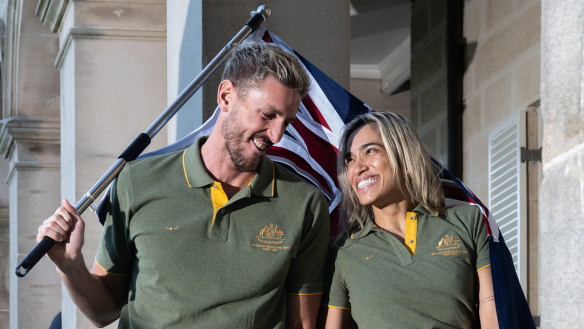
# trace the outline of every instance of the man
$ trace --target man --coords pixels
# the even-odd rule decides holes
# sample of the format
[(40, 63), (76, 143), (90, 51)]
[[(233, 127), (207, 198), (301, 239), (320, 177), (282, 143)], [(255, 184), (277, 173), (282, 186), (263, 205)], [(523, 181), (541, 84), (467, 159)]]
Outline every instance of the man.
[(210, 137), (201, 139), (185, 150), (130, 162), (114, 182), (110, 198), (110, 207), (93, 268), (90, 273), (84, 264), (82, 253), (84, 223), (67, 201), (39, 228), (38, 240), (47, 235), (58, 242), (48, 253), (76, 304), (96, 326), (106, 325), (119, 318), (119, 328), (312, 328), (315, 324), (322, 291), (322, 265), (326, 254), (329, 230), (327, 203), (318, 190), (267, 158), (264, 151), (280, 140), (286, 128), (294, 119), (302, 96), (307, 92), (310, 81), (296, 58), (277, 46), (253, 43), (235, 49), (226, 65), (217, 95), (220, 115)]

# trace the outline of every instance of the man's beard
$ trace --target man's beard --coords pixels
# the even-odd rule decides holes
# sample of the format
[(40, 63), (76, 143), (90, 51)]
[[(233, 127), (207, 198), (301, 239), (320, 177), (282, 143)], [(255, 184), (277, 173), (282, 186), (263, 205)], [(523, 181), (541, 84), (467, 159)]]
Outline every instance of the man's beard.
[(261, 155), (257, 154), (253, 154), (253, 160), (259, 160), (257, 161), (253, 161), (245, 158), (246, 143), (241, 142), (242, 132), (240, 132), (233, 126), (237, 126), (237, 117), (232, 114), (225, 119), (222, 125), (222, 133), (229, 156), (236, 169), (242, 172), (255, 172), (257, 168)]

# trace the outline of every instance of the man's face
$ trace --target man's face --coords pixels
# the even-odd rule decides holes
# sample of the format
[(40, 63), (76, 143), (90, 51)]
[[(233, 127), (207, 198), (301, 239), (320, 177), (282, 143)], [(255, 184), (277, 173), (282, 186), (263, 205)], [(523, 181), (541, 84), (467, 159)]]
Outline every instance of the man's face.
[(231, 160), (237, 170), (248, 172), (255, 171), (261, 157), (271, 145), (280, 141), (287, 126), (295, 119), (301, 98), (298, 92), (283, 85), (275, 78), (269, 76), (255, 88), (251, 87), (240, 97), (237, 92), (234, 93), (230, 103), (230, 110), (222, 125), (222, 133)]

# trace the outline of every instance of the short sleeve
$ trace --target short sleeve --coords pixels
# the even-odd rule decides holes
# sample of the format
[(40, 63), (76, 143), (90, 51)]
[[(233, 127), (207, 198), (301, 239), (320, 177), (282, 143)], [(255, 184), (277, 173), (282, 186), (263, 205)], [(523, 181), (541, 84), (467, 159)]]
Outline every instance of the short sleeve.
[(333, 247), (329, 253), (327, 270), (325, 271), (327, 279), (325, 280), (327, 281), (323, 303), (329, 307), (344, 309), (351, 309), (347, 287), (341, 273), (341, 268), (339, 268), (337, 263), (338, 249), (337, 247)]
[(120, 174), (118, 178), (113, 181), (110, 192), (109, 202), (101, 238), (96, 255), (96, 263), (108, 272), (116, 274), (126, 274), (130, 272), (133, 262), (134, 255), (133, 246), (130, 239), (129, 227), (131, 212), (129, 207), (131, 194), (131, 186), (129, 178), (129, 167), (126, 167)]
[(315, 191), (311, 209), (307, 209), (305, 221), (306, 225), (310, 225), (310, 228), (304, 230), (304, 235), (300, 243), (299, 249), (290, 267), (286, 281), (286, 287), (289, 294), (306, 295), (323, 293), (323, 271), (327, 250), (329, 235), (329, 222), (328, 205), (321, 193)]
[(487, 230), (485, 221), (483, 216), (478, 206), (471, 206), (475, 209), (472, 213), (473, 219), (473, 240), (475, 241), (476, 249), (476, 269), (479, 270), (489, 265), (490, 265), (489, 252), (489, 246)]

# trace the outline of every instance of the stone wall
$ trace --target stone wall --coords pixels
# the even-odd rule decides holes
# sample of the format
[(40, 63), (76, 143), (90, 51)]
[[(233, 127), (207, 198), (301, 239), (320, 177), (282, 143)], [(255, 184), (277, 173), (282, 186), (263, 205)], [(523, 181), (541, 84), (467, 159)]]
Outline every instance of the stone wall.
[(466, 39), (466, 71), (463, 84), (465, 107), (463, 117), (464, 165), (463, 177), (465, 181), (481, 199), (488, 200), (488, 182), (485, 150), (487, 146), (488, 134), (491, 130), (517, 112), (525, 112), (529, 106), (539, 101), (540, 61), (540, 20), (541, 12), (539, 0), (511, 1), (495, 1), (467, 0), (464, 11), (464, 35)]
[[(488, 143), (489, 133), (506, 121), (519, 115), (524, 116), (530, 113), (531, 119), (527, 120), (526, 131), (532, 135), (526, 136), (532, 150), (542, 146), (538, 139), (538, 113), (540, 98), (540, 54), (541, 8), (539, 0), (510, 1), (494, 1), (466, 0), (464, 11), (464, 35), (467, 43), (465, 53), (465, 71), (463, 89), (465, 106), (463, 116), (463, 180), (484, 203), (489, 201), (488, 183)], [(537, 199), (541, 166), (537, 163), (529, 163), (527, 170), (526, 195), (520, 197), (528, 199), (527, 219), (528, 269), (525, 290), (532, 313), (538, 323), (539, 309), (539, 255)]]
[(446, 0), (422, 0), (413, 2), (412, 9), (411, 44), (411, 118), (417, 129), (418, 133), (432, 155), (447, 166), (447, 135), (446, 131), (447, 121), (447, 84), (446, 39)]
[(350, 78), (350, 92), (362, 101), (368, 104), (373, 109), (379, 111), (390, 111), (402, 114), (410, 118), (411, 110), (411, 94), (410, 90), (406, 90), (389, 95), (383, 92), (381, 87), (382, 81), (378, 79)]
[(584, 302), (582, 298), (584, 294), (584, 283), (582, 271), (584, 260), (580, 248), (584, 231), (584, 38), (584, 3), (579, 0), (556, 1), (550, 0), (542, 0), (541, 81), (543, 128), (543, 180), (541, 186), (539, 209), (540, 213), (541, 263), (541, 328), (581, 328), (584, 321)]

